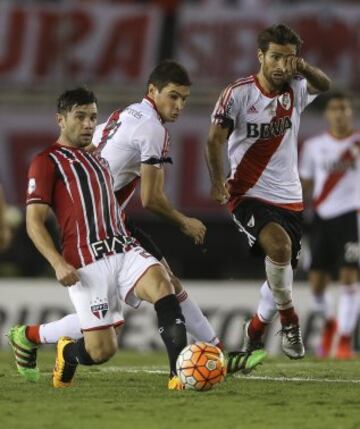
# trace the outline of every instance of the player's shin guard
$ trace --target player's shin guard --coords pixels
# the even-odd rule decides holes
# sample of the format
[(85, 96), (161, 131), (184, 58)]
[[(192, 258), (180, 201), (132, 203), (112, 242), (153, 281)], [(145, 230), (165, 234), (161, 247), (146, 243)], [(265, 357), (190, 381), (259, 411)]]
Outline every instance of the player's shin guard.
[(71, 364), (78, 364), (89, 366), (98, 364), (91, 357), (87, 351), (86, 352), (84, 337), (74, 342), (70, 343), (65, 346), (63, 353), (65, 361)]
[(208, 320), (204, 315), (199, 307), (196, 302), (193, 301), (185, 290), (183, 290), (175, 296), (180, 304), (181, 309), (186, 322), (186, 330), (198, 341), (204, 341), (212, 344), (216, 346), (220, 344), (220, 341), (211, 325)]
[(286, 264), (280, 264), (273, 261), (267, 256), (265, 259), (265, 266), (268, 282), (272, 292), (276, 306), (279, 312), (282, 325), (298, 324), (298, 318), (295, 312), (294, 312), (292, 296), (293, 272), (290, 262)]
[(264, 324), (268, 324), (272, 322), (275, 317), (277, 313), (277, 309), (275, 301), (272, 293), (266, 280), (263, 284), (260, 290), (260, 299), (257, 311), (257, 314), (259, 318)]
[(83, 335), (81, 331), (78, 315), (75, 313), (66, 316), (61, 319), (48, 323), (40, 325), (39, 330), (40, 339), (42, 344), (56, 344), (60, 337), (66, 336), (75, 340), (82, 338)]
[(171, 294), (157, 301), (154, 305), (158, 319), (159, 332), (166, 347), (169, 359), (170, 369), (170, 377), (176, 375), (176, 361), (179, 354), (186, 345), (186, 335), (185, 320), (181, 310), (180, 305), (175, 295)]

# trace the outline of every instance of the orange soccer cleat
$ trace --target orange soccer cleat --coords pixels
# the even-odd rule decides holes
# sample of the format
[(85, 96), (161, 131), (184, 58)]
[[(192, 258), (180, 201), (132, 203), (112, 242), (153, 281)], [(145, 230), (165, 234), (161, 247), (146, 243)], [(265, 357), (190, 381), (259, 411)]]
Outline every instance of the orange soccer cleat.
[(340, 336), (340, 337), (336, 352), (335, 358), (339, 360), (349, 360), (354, 358), (355, 357), (352, 349), (352, 341), (351, 337), (346, 335), (345, 335)]
[(326, 358), (329, 357), (331, 352), (332, 346), (337, 329), (337, 324), (335, 319), (330, 319), (326, 321), (322, 338), (320, 357)]

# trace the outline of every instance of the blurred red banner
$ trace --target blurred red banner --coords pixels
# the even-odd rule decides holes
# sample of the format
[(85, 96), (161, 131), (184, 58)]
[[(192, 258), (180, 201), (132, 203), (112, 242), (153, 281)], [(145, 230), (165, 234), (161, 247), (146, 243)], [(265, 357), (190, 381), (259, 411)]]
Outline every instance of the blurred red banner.
[(161, 24), (161, 11), (151, 7), (141, 7), (101, 5), (34, 5), (23, 7), (8, 4), (0, 7), (0, 78), (2, 83), (6, 82), (15, 83), (20, 82), (29, 83), (62, 81), (113, 82), (138, 82), (147, 77), (157, 58)]

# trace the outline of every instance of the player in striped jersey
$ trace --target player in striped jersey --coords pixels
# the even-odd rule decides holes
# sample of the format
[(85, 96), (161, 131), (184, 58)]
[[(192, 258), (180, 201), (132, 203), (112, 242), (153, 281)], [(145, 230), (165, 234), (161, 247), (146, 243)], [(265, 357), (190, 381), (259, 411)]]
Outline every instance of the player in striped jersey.
[[(53, 375), (53, 387), (67, 387), (71, 385), (78, 364), (89, 365), (100, 364), (110, 359), (117, 350), (117, 339), (115, 328), (123, 324), (122, 301), (136, 307), (144, 300), (153, 304), (157, 315), (160, 334), (167, 348), (170, 365), (170, 380), (176, 380), (176, 360), (179, 353), (186, 345), (185, 321), (168, 275), (163, 266), (140, 246), (133, 237), (128, 235), (114, 194), (113, 181), (107, 162), (99, 156), (86, 152), (85, 148), (91, 143), (97, 120), (97, 102), (93, 93), (82, 87), (62, 94), (58, 101), (58, 122), (60, 129), (60, 136), (57, 142), (36, 156), (30, 166), (28, 187), (26, 220), (28, 233), (37, 248), (53, 267), (58, 281), (67, 288), (79, 319), (83, 337), (76, 341), (67, 337), (61, 337), (57, 344), (57, 357)], [(19, 372), (28, 372), (34, 381), (38, 378), (36, 356), (31, 343), (20, 346), (14, 331), (10, 331), (9, 338), (13, 346)], [(62, 239), (62, 255), (58, 251), (44, 225), (51, 206), (58, 221)], [(180, 387), (182, 383), (173, 383)]]
[[(319, 352), (322, 357), (328, 357), (331, 353), (337, 325), (338, 325), (339, 339), (335, 354), (338, 359), (348, 359), (352, 357), (352, 337), (358, 318), (359, 306), (359, 241), (357, 219), (357, 211), (360, 207), (357, 191), (359, 187), (360, 132), (354, 130), (352, 105), (348, 97), (341, 93), (333, 93), (326, 99), (325, 116), (329, 125), (329, 130), (304, 142), (300, 160), (300, 176), (302, 180), (305, 195), (312, 194), (313, 206), (315, 213), (310, 237), (312, 258), (309, 279), (313, 294), (314, 308), (325, 317), (325, 327)], [(337, 322), (335, 316), (331, 297), (326, 289), (333, 276), (339, 279), (340, 293)]]
[[(297, 140), (301, 113), (317, 94), (329, 88), (329, 79), (318, 69), (310, 65), (298, 56), (301, 43), (299, 36), (286, 25), (280, 24), (266, 29), (258, 35), (258, 57), (260, 64), (260, 71), (255, 75), (237, 80), (223, 91), (214, 109), (207, 147), (207, 159), (212, 184), (211, 195), (218, 203), (227, 205), (239, 230), (253, 252), (265, 255), (265, 268), (267, 280), (261, 288), (261, 298), (257, 313), (245, 327), (245, 349), (251, 350), (262, 346), (262, 337), (267, 324), (271, 322), (277, 308), (282, 326), (282, 347), (285, 354), (294, 359), (302, 358), (305, 352), (298, 320), (292, 299), (293, 273), (299, 255), (302, 230), (302, 192), (297, 165)], [(231, 168), (229, 176), (225, 181), (223, 161), (223, 147), (228, 141), (228, 156)]]

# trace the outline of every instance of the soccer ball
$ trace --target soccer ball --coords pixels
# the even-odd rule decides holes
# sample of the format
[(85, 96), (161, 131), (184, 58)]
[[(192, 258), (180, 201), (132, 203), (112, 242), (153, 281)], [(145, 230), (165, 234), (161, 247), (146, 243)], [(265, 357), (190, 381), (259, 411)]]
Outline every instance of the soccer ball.
[(176, 363), (177, 373), (185, 389), (191, 389), (200, 391), (204, 391), (212, 389), (217, 384), (224, 381), (226, 369), (224, 356), (221, 350), (217, 347), (211, 344), (204, 342), (197, 342), (184, 348), (179, 355)]

